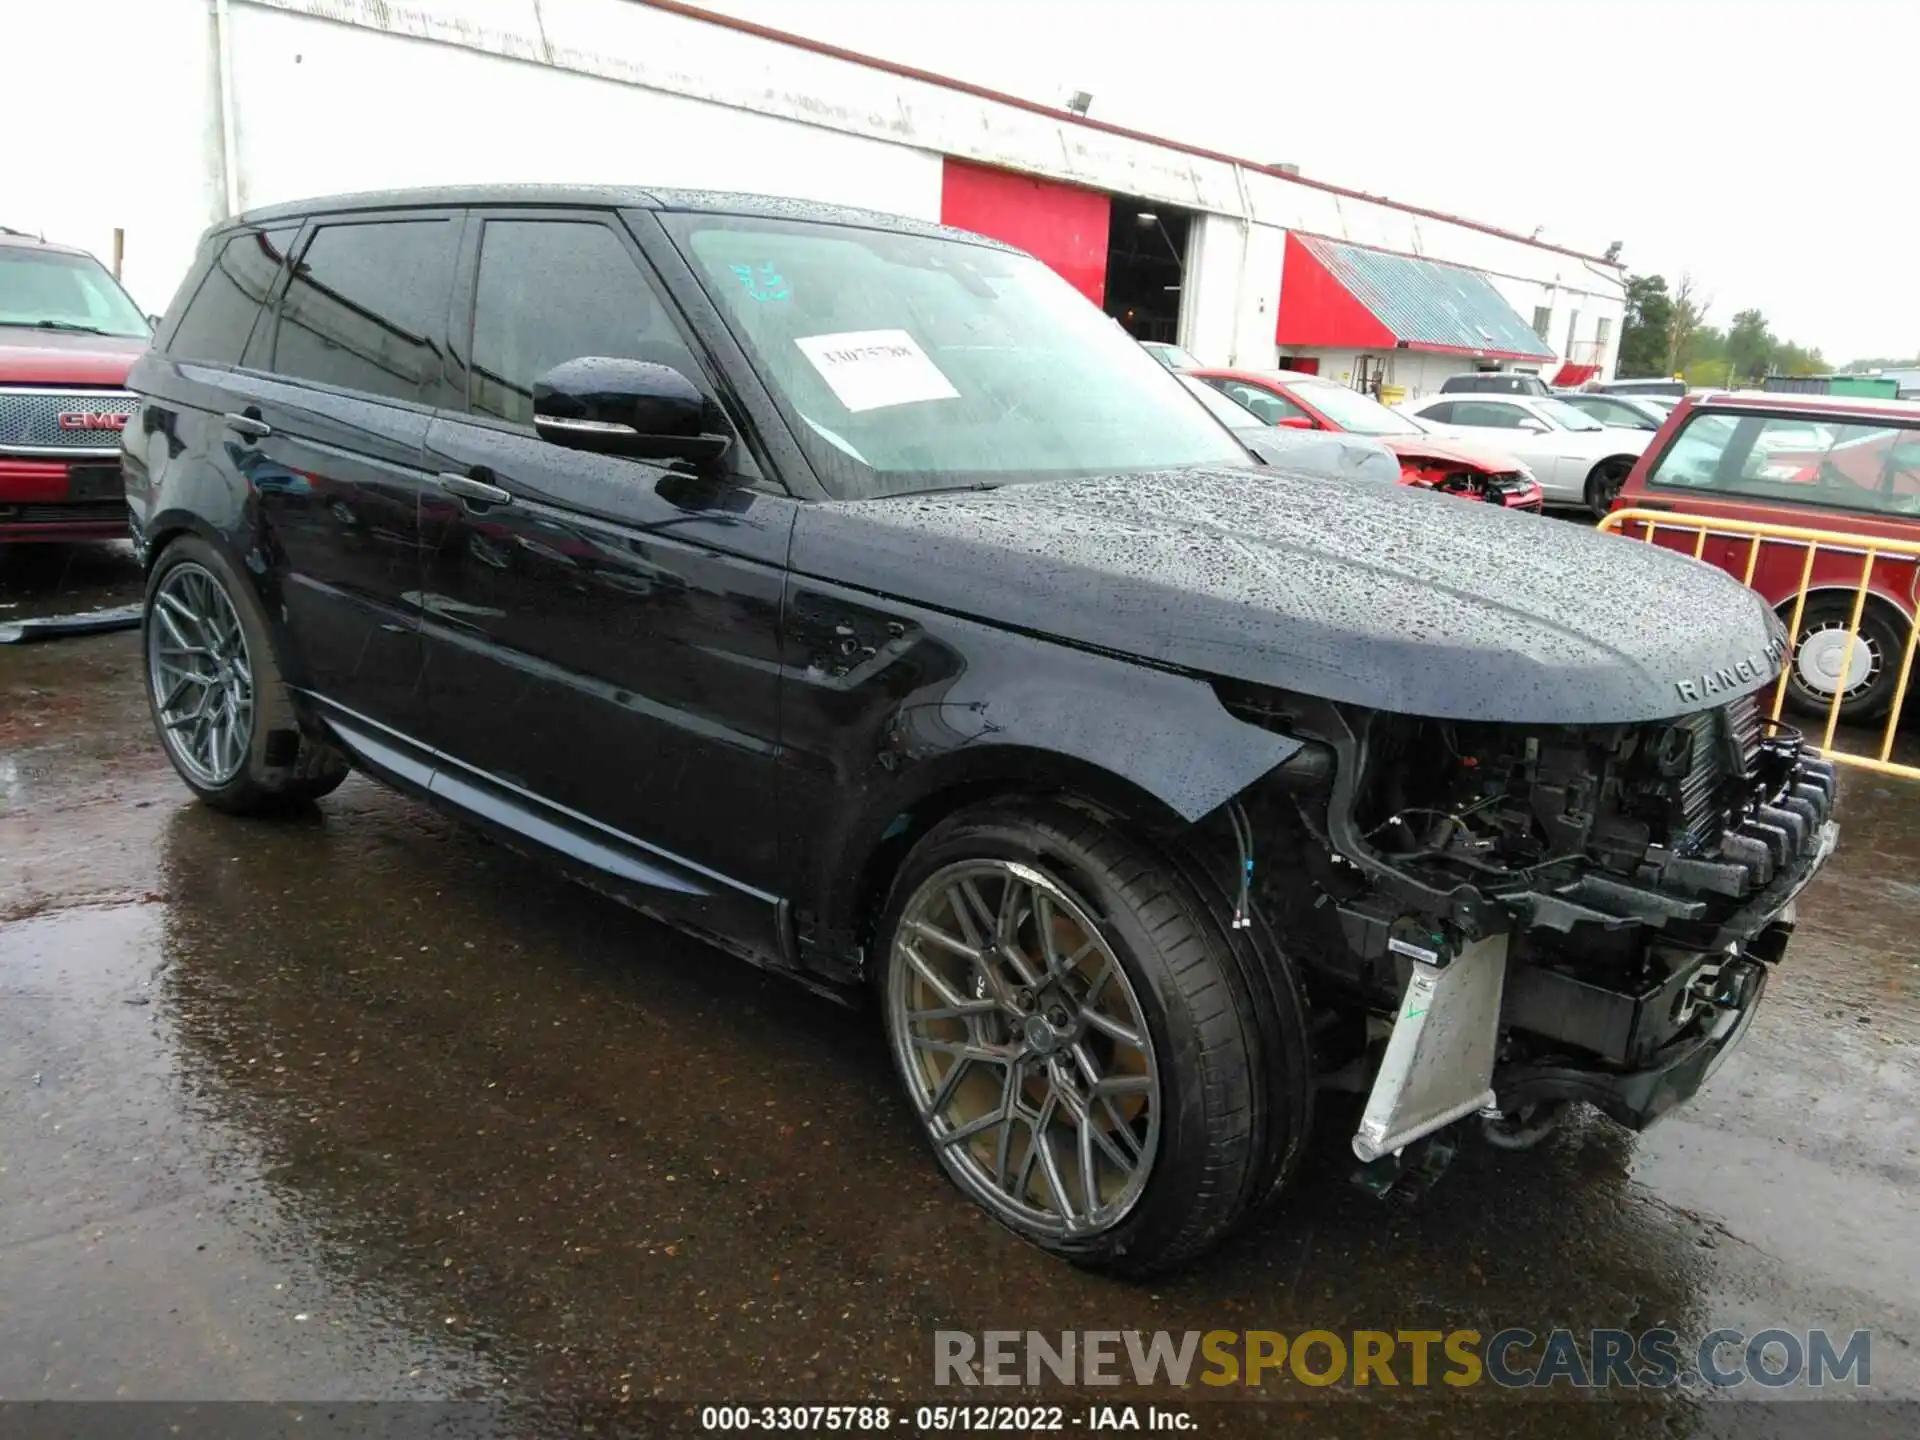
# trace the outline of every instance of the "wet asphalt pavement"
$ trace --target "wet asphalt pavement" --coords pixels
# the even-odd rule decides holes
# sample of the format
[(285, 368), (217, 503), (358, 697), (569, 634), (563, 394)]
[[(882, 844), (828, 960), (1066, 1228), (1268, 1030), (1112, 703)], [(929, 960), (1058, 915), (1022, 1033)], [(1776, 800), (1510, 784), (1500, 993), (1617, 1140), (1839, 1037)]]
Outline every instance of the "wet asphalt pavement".
[[(1323, 1105), (1313, 1156), (1289, 1202), (1191, 1273), (1141, 1289), (1074, 1272), (1002, 1233), (944, 1182), (899, 1103), (877, 1023), (672, 934), (356, 777), (304, 819), (243, 823), (193, 806), (152, 740), (132, 633), (0, 649), (0, 1399), (518, 1400), (503, 1434), (572, 1433), (580, 1407), (646, 1414), (645, 1402), (953, 1400), (932, 1387), (935, 1330), (1627, 1328), (1872, 1329), (1875, 1392), (1920, 1399), (1920, 788), (1854, 774), (1844, 781), (1841, 852), (1802, 902), (1802, 927), (1748, 1041), (1691, 1107), (1638, 1138), (1586, 1119), (1527, 1156), (1468, 1146), (1440, 1185), (1414, 1205), (1374, 1201), (1348, 1184), (1351, 1105)], [(1808, 1407), (1729, 1410), (1678, 1391), (1599, 1405), (1526, 1406), (1484, 1390), (1417, 1413), (1377, 1390), (1336, 1402), (1292, 1382), (1268, 1384), (1258, 1421), (1341, 1433), (1516, 1433), (1520, 1413), (1557, 1434), (1799, 1433)], [(8, 558), (0, 576), (0, 621), (138, 598), (131, 557), (105, 548)], [(1202, 1428), (1227, 1428), (1255, 1412), (1210, 1402)]]

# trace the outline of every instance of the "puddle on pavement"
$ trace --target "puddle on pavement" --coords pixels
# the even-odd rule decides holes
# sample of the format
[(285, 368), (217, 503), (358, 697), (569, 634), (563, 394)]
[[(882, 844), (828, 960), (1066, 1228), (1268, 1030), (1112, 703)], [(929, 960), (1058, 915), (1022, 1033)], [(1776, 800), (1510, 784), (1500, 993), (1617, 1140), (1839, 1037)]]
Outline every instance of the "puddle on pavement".
[(31, 544), (0, 546), (0, 624), (32, 618), (110, 608), (139, 601), (143, 587), (141, 573), (129, 543)]
[(0, 927), (0, 1098), (0, 1290), (7, 1302), (7, 1344), (0, 1348), (0, 1399), (447, 1398), (494, 1392), (494, 1373), (463, 1339), (403, 1318), (378, 1287), (347, 1283), (325, 1262), (309, 1226), (272, 1183), (252, 1136), (219, 1120), (195, 1093), (183, 1057), (179, 1024), (166, 999), (166, 905), (68, 909)]

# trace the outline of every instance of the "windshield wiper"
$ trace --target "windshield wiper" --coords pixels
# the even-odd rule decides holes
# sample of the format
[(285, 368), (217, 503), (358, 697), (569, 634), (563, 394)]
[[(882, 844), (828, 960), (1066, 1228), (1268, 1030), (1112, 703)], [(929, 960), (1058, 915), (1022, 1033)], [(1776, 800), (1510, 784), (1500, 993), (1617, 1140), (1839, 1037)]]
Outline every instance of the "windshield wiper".
[(95, 326), (52, 319), (44, 319), (33, 322), (28, 328), (109, 336), (110, 332)]
[(1002, 482), (969, 482), (961, 484), (931, 486), (917, 489), (890, 490), (868, 498), (887, 499), (957, 493), (987, 491), (999, 488)]

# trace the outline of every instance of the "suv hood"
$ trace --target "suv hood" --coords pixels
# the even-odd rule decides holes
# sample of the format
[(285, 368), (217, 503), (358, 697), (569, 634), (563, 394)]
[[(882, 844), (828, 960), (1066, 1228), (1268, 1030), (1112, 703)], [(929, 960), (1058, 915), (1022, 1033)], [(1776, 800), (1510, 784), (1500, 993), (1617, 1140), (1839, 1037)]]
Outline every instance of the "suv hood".
[(68, 385), (90, 387), (123, 387), (133, 362), (150, 347), (144, 337), (113, 337), (0, 324), (0, 384)]
[(1669, 717), (1760, 688), (1778, 667), (1783, 629), (1760, 597), (1713, 568), (1666, 550), (1555, 521), (1398, 486), (1330, 486), (1325, 478), (1272, 470), (1196, 469), (875, 500), (801, 505), (791, 545), (797, 573), (1067, 642), (1194, 672), (1426, 717), (1541, 723), (1626, 723)]

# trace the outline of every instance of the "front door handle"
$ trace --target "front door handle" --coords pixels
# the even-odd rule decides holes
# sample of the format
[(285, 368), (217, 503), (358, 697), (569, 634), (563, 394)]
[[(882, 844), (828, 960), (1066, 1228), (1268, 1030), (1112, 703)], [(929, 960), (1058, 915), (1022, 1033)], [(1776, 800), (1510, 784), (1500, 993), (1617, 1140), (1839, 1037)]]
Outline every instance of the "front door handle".
[(502, 506), (512, 504), (513, 495), (504, 488), (464, 475), (448, 473), (441, 473), (436, 476), (436, 482), (443, 491), (460, 499), (479, 504)]
[(270, 437), (273, 432), (270, 425), (257, 417), (240, 413), (229, 413), (224, 415), (224, 424), (231, 430), (245, 437), (256, 439)]

